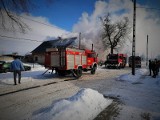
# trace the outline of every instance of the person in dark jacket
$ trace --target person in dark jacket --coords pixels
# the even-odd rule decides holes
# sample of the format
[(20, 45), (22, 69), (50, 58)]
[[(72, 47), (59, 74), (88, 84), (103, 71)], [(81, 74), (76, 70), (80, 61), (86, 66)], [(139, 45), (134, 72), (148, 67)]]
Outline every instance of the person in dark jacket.
[(149, 60), (149, 72), (150, 72), (149, 76), (153, 75), (152, 74), (152, 62), (153, 61)]
[(151, 77), (156, 78), (156, 62), (154, 61), (152, 61), (152, 66), (153, 76)]
[(159, 71), (159, 64), (157, 59), (155, 59), (156, 68), (155, 69), (156, 75), (158, 75)]
[(12, 72), (13, 70), (14, 82), (15, 86), (17, 83), (16, 84), (17, 73), (18, 75), (18, 82), (20, 85), (21, 81), (21, 71), (24, 71), (24, 67), (22, 63), (18, 58), (17, 56), (14, 56), (14, 61), (12, 61), (10, 68)]
[(157, 63), (157, 73), (158, 71), (157, 75), (158, 75), (160, 67), (160, 60), (158, 60)]

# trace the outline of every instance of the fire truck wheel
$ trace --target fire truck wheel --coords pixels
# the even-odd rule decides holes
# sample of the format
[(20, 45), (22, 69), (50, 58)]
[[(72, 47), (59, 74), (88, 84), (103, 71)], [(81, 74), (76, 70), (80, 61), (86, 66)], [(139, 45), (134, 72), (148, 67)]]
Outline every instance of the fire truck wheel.
[(93, 68), (91, 70), (91, 74), (95, 74), (96, 68), (94, 65)]
[(65, 76), (65, 71), (59, 70), (58, 71), (58, 75), (61, 76)]
[(82, 68), (79, 67), (76, 72), (77, 76), (77, 78), (81, 77), (82, 75)]

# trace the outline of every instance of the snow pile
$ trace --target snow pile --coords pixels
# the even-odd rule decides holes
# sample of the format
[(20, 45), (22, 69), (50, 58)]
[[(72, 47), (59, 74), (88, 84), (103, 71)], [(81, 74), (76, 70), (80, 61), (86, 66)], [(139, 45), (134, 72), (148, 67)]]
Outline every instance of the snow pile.
[(45, 67), (44, 66), (37, 63), (25, 63), (23, 64), (31, 67), (31, 71), (46, 70), (45, 69)]
[(132, 73), (121, 75), (117, 80), (125, 81), (136, 82), (144, 75), (149, 72), (148, 71), (148, 70), (144, 68), (143, 69), (139, 69), (135, 71), (135, 75), (132, 75)]
[(33, 115), (33, 119), (38, 120), (90, 120), (94, 119), (97, 115), (109, 105), (112, 103), (112, 100), (106, 99), (104, 98), (102, 94), (101, 94), (97, 91), (90, 89), (81, 89), (78, 93), (71, 97), (66, 99), (61, 100), (50, 107), (52, 109), (47, 109), (40, 113), (34, 116)]

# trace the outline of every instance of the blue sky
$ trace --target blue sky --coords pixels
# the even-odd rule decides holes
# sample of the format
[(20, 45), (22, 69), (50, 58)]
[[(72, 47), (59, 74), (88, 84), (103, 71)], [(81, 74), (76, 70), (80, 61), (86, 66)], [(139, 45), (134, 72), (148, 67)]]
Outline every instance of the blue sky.
[[(52, 1), (51, 3), (47, 3), (46, 0), (34, 0), (33, 2), (35, 3), (36, 7), (35, 9), (31, 11), (31, 14), (35, 16), (42, 16), (48, 18), (48, 21), (53, 24), (59, 27), (68, 31), (72, 31), (72, 28), (75, 23), (77, 23), (77, 22), (82, 15), (83, 12), (87, 12), (89, 15), (92, 14), (92, 13), (94, 9), (95, 3), (98, 0), (50, 0)], [(143, 6), (147, 6), (153, 8), (160, 8), (160, 0), (137, 0), (137, 4), (138, 3)], [(107, 1), (109, 0), (105, 0)]]
[(73, 24), (75, 24), (78, 20), (82, 14), (84, 12), (88, 12), (86, 13), (90, 14), (92, 13), (94, 9), (94, 5), (96, 0), (53, 0), (53, 2), (52, 3), (48, 5), (45, 1), (46, 0), (35, 0), (34, 2), (36, 3), (37, 7), (36, 9), (32, 10), (32, 14), (35, 16), (43, 16), (47, 18), (48, 18), (49, 22), (50, 22), (55, 25), (63, 29), (70, 31), (72, 31)]

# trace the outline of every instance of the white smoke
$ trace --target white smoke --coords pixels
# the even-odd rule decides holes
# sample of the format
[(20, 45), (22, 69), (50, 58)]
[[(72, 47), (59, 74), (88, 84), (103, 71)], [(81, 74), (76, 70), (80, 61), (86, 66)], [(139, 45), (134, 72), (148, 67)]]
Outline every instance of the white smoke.
[[(131, 26), (132, 26), (133, 16), (133, 4), (131, 0), (109, 0), (108, 2), (102, 1), (96, 1), (95, 6), (95, 8), (92, 14), (90, 15), (86, 12), (85, 11), (79, 19), (79, 20), (73, 27), (73, 32), (81, 32), (82, 34), (82, 44), (85, 44), (86, 47), (91, 48), (91, 44), (93, 43), (95, 47), (95, 48), (99, 54), (101, 54), (102, 59), (104, 59), (106, 54), (105, 51), (102, 46), (100, 34), (102, 29), (102, 25), (100, 20), (99, 17), (103, 17), (104, 16), (109, 12), (111, 15), (113, 21), (111, 22), (114, 22), (123, 18), (124, 17), (128, 17), (130, 21)], [(160, 53), (160, 46), (159, 48), (160, 43), (159, 36), (160, 32), (160, 19), (158, 15), (157, 17), (155, 11), (149, 11), (145, 9), (139, 9), (137, 8), (136, 22), (136, 53), (137, 55), (146, 54), (146, 43), (147, 35), (149, 35), (149, 57), (154, 57)], [(117, 50), (117, 52), (123, 52), (129, 54), (127, 55), (131, 55), (132, 49), (132, 32), (131, 30), (130, 38), (125, 44), (123, 48)], [(138, 7), (142, 7), (141, 6), (137, 4), (137, 7)], [(149, 6), (144, 6), (147, 7)]]

